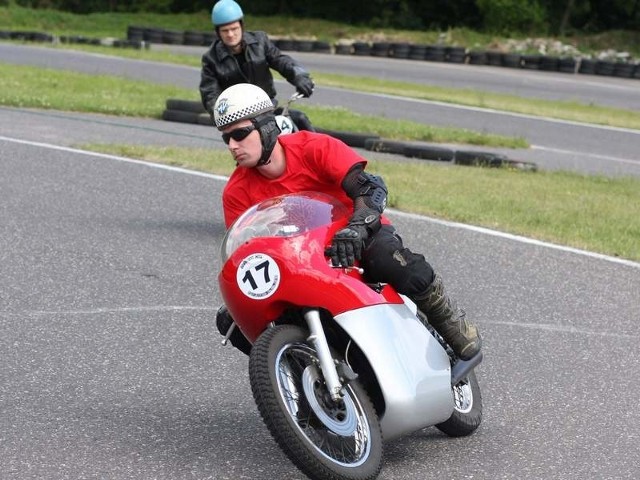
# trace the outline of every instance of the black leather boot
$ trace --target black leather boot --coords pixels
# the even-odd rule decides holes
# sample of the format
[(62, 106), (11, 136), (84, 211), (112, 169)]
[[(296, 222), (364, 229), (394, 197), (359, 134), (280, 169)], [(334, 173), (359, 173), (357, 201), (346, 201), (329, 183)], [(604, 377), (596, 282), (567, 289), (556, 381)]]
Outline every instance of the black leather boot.
[(417, 306), (427, 317), (429, 322), (451, 347), (458, 357), (464, 360), (468, 360), (477, 354), (481, 348), (481, 339), (476, 326), (467, 320), (465, 311), (457, 306), (456, 302), (447, 295), (440, 275), (436, 273), (433, 281), (425, 293), (414, 298)]

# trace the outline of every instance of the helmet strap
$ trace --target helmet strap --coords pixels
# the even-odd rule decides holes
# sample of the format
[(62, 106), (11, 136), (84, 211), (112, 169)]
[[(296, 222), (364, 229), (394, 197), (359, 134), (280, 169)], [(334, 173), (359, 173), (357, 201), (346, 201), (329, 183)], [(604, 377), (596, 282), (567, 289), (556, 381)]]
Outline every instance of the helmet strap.
[(275, 120), (275, 117), (272, 112), (261, 114), (251, 120), (259, 132), (262, 146), (262, 154), (256, 166), (261, 166), (269, 164), (271, 155), (275, 147), (279, 133), (280, 133)]

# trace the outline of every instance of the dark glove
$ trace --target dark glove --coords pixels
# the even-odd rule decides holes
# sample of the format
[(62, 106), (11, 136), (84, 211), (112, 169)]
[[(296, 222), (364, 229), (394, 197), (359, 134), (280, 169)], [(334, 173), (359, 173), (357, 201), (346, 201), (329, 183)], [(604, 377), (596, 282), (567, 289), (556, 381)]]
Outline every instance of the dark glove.
[(308, 98), (312, 95), (313, 91), (315, 85), (311, 78), (307, 75), (299, 75), (294, 78), (293, 83), (295, 85), (297, 92)]
[(355, 261), (361, 259), (365, 241), (380, 228), (380, 214), (374, 210), (370, 209), (360, 209), (351, 218), (348, 225), (336, 233), (333, 238), (331, 247), (326, 252), (330, 258), (333, 266), (341, 266), (346, 267), (354, 265)]

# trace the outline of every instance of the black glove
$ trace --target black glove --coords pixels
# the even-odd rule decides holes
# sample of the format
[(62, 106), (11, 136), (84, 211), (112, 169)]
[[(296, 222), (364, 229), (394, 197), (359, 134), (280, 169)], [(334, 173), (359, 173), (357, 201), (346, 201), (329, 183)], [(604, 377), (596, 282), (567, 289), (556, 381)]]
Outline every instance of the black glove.
[(380, 228), (380, 214), (374, 210), (370, 209), (361, 209), (354, 213), (346, 227), (336, 232), (332, 240), (332, 244), (326, 253), (331, 258), (332, 266), (341, 266), (346, 267), (354, 265), (355, 261), (361, 259), (364, 246), (364, 242)]
[(312, 95), (313, 91), (315, 85), (311, 78), (307, 75), (299, 75), (294, 78), (293, 83), (295, 85), (297, 92), (308, 98)]

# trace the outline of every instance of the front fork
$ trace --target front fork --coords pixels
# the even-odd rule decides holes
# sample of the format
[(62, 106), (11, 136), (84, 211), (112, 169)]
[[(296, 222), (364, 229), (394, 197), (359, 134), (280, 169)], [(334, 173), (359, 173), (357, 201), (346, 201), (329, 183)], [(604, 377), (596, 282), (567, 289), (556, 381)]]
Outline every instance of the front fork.
[(335, 401), (341, 400), (343, 393), (343, 387), (333, 358), (322, 326), (319, 311), (316, 309), (310, 309), (304, 313), (304, 317), (307, 323), (310, 333), (308, 339), (314, 346), (318, 355), (321, 370), (323, 374), (328, 391), (331, 397)]

